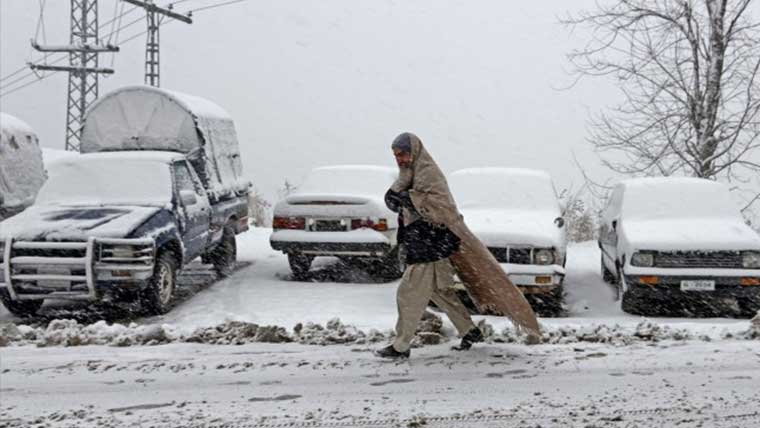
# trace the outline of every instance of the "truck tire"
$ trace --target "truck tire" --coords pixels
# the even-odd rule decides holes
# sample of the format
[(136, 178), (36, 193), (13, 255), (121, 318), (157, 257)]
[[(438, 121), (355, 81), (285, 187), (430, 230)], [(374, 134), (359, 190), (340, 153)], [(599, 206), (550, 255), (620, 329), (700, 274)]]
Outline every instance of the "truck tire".
[(310, 269), (313, 258), (314, 257), (306, 255), (295, 253), (288, 253), (288, 260), (291, 270), (293, 274), (296, 278), (304, 278)]
[(145, 288), (140, 291), (139, 300), (144, 310), (153, 315), (161, 315), (167, 313), (171, 308), (172, 303), (176, 286), (177, 270), (177, 262), (173, 254), (167, 251), (160, 251), (156, 261), (153, 276), (148, 280)]
[(45, 300), (12, 300), (8, 291), (5, 287), (0, 290), (0, 300), (7, 310), (19, 318), (26, 318), (35, 315), (42, 305)]
[(222, 240), (218, 245), (207, 257), (213, 266), (214, 270), (219, 278), (225, 278), (230, 276), (234, 272), (237, 258), (236, 238), (234, 228), (230, 226), (226, 226), (224, 230)]

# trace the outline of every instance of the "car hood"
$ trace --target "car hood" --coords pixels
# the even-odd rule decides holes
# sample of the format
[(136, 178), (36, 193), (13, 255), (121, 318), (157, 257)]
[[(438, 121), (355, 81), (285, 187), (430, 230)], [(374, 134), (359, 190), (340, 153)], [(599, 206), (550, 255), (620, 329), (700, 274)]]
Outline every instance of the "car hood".
[(715, 251), (726, 250), (760, 250), (760, 235), (748, 226), (738, 219), (675, 219), (673, 220), (655, 220), (637, 221), (623, 220), (622, 225), (622, 236), (632, 250), (682, 251), (711, 250)]
[(564, 229), (558, 228), (553, 221), (559, 217), (558, 213), (550, 211), (529, 211), (482, 209), (463, 209), (462, 213), (466, 223), (475, 235), (488, 247), (502, 247), (520, 245), (549, 248), (563, 246), (564, 240)]
[(123, 238), (161, 209), (157, 207), (131, 206), (104, 206), (88, 207), (76, 206), (33, 206), (0, 224), (0, 239), (11, 237), (15, 240), (56, 241), (78, 241), (85, 240), (90, 237), (109, 238)]

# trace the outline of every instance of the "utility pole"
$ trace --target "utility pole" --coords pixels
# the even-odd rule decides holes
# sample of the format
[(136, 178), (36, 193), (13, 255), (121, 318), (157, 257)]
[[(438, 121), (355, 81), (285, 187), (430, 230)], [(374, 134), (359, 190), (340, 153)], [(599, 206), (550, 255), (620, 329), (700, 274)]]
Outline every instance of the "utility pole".
[(160, 40), (159, 33), (160, 21), (165, 17), (172, 18), (184, 22), (188, 24), (192, 24), (192, 19), (188, 16), (183, 15), (172, 11), (170, 4), (169, 8), (162, 8), (155, 5), (152, 0), (141, 1), (139, 0), (121, 0), (126, 2), (145, 9), (146, 13), (148, 30), (146, 40), (145, 63), (145, 84), (156, 87), (160, 87), (160, 67), (159, 58)]
[(113, 74), (112, 69), (98, 67), (98, 57), (100, 53), (113, 52), (118, 52), (119, 48), (112, 45), (101, 45), (98, 36), (98, 0), (71, 0), (70, 35), (70, 44), (61, 46), (41, 46), (32, 41), (32, 47), (41, 52), (64, 52), (69, 53), (69, 66), (57, 66), (30, 64), (30, 68), (34, 70), (51, 71), (69, 72), (65, 150), (79, 151), (82, 127), (86, 110), (98, 98), (98, 83), (100, 74)]

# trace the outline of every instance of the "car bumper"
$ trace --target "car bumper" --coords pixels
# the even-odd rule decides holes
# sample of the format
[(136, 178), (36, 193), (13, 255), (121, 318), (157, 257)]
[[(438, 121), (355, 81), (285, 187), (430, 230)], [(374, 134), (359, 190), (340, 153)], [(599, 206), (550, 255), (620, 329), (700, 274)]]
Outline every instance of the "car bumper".
[(277, 230), (270, 236), (270, 244), (273, 249), (287, 253), (298, 253), (319, 256), (352, 256), (381, 257), (387, 255), (394, 247), (393, 236), (396, 231), (382, 232), (364, 229), (344, 232), (315, 232), (295, 230)]
[[(760, 285), (743, 285), (743, 280), (751, 278), (755, 281), (760, 281), (760, 273), (753, 277), (723, 276), (684, 276), (680, 275), (666, 276), (657, 276), (657, 284), (652, 284), (651, 279), (646, 276), (632, 275), (625, 275), (626, 289), (639, 296), (666, 301), (675, 301), (699, 303), (708, 303), (712, 299), (719, 300), (723, 298), (737, 298), (755, 300), (760, 300)], [(710, 280), (715, 282), (715, 290), (682, 290), (681, 283), (687, 280)]]
[[(8, 239), (2, 243), (2, 272), (0, 276), (0, 288), (6, 288), (12, 300), (36, 300), (48, 298), (70, 300), (99, 300), (103, 293), (119, 288), (138, 288), (153, 274), (155, 257), (155, 242), (151, 239), (101, 239), (91, 238), (85, 242), (21, 242)], [(127, 259), (110, 256), (102, 253), (102, 245), (134, 246), (145, 250), (144, 254)], [(37, 254), (32, 256), (23, 253)]]
[(354, 256), (381, 257), (387, 255), (392, 249), (391, 245), (386, 243), (352, 243), (330, 242), (296, 242), (270, 241), (271, 247), (276, 250), (286, 253), (298, 253), (319, 256)]
[[(535, 265), (525, 265), (501, 264), (502, 268), (507, 274), (511, 282), (521, 290), (525, 295), (538, 294), (550, 294), (555, 292), (562, 286), (565, 275), (565, 269), (558, 265), (543, 266)], [(467, 290), (462, 282), (458, 280), (454, 283), (456, 288), (462, 290)]]

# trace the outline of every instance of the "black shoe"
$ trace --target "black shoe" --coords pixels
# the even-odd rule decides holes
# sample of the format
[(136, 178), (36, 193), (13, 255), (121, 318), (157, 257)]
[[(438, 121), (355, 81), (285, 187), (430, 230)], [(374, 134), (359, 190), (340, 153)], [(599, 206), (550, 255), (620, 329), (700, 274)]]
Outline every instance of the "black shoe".
[(386, 347), (375, 351), (375, 355), (379, 357), (393, 359), (409, 358), (410, 354), (409, 350), (402, 352), (397, 351), (393, 346), (394, 345), (390, 345)]
[(471, 349), (473, 343), (483, 342), (484, 340), (483, 334), (479, 328), (475, 327), (463, 336), (461, 340), (460, 345), (451, 348), (458, 351), (463, 351)]

